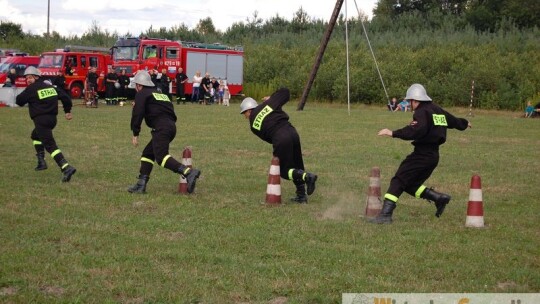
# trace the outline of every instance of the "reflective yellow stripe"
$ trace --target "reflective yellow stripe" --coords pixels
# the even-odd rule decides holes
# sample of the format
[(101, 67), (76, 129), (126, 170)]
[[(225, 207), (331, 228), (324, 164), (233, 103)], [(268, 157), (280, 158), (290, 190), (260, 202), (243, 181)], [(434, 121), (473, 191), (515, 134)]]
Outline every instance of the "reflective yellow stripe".
[(270, 106), (267, 105), (259, 112), (253, 122), (252, 127), (257, 130), (260, 131), (262, 126), (262, 123), (266, 116), (270, 114), (273, 110)]
[(397, 202), (399, 198), (391, 194), (387, 193), (384, 196), (384, 198), (389, 200), (395, 203), (397, 203)]
[(191, 170), (191, 168), (187, 167), (186, 168), (183, 172), (182, 175), (186, 176)]
[(423, 193), (426, 188), (427, 187), (423, 185), (419, 187), (416, 192), (415, 195), (416, 198), (421, 198), (421, 194)]
[(62, 170), (68, 166), (70, 165), (67, 163), (65, 164), (61, 167)]
[(292, 180), (293, 179), (293, 175), (294, 169), (290, 169), (288, 172), (288, 176), (289, 180)]
[(448, 126), (446, 119), (446, 116), (442, 114), (441, 115), (433, 114), (433, 119), (434, 125), (439, 126)]
[(170, 101), (169, 97), (165, 94), (157, 93), (153, 92), (155, 93), (152, 93), (153, 97), (158, 101), (170, 102)]
[(166, 155), (163, 159), (162, 164), (161, 162), (161, 167), (165, 167), (166, 161), (172, 156), (170, 155)]
[(51, 153), (51, 157), (53, 158), (60, 153), (61, 153), (60, 149), (59, 149), (55, 150), (55, 151)]
[(38, 98), (41, 100), (49, 97), (56, 96), (58, 95), (56, 90), (53, 88), (46, 88), (37, 91), (38, 95)]
[(307, 175), (307, 173), (303, 173), (302, 178), (302, 179), (304, 182)]
[(154, 165), (154, 161), (150, 159), (143, 157), (141, 157), (141, 162), (147, 162), (153, 165)]
[(42, 145), (42, 142), (40, 141), (34, 140), (33, 143), (33, 145)]

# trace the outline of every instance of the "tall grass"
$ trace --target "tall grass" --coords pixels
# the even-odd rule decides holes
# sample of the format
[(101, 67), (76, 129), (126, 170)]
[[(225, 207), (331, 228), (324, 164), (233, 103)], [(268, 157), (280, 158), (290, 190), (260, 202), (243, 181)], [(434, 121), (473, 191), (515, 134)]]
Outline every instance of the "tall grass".
[[(371, 167), (381, 167), (383, 193), (400, 162), (411, 150), (410, 144), (400, 140), (377, 137), (376, 132), (383, 127), (398, 129), (411, 121), (410, 113), (389, 113), (380, 107), (353, 106), (349, 116), (344, 106), (308, 103), (302, 112), (295, 112), (296, 100), (285, 106), (301, 136), (306, 168), (319, 175), (317, 189), (307, 205), (286, 204), (273, 208), (263, 205), (272, 147), (252, 135), (235, 102), (231, 107), (189, 105), (176, 106), (178, 133), (170, 152), (179, 159), (184, 146), (192, 146), (194, 166), (203, 170), (194, 195), (177, 194), (179, 176), (160, 168), (154, 169), (145, 195), (133, 195), (125, 191), (136, 179), (142, 147), (132, 148), (129, 127), (130, 107), (74, 108), (74, 120), (66, 121), (61, 116), (55, 134), (59, 147), (78, 171), (70, 183), (61, 184), (59, 171), (48, 156), (49, 170), (34, 172), (35, 158), (29, 135), (32, 128), (26, 109), (0, 108), (0, 175), (0, 303), (74, 303), (78, 302), (123, 303), (263, 303), (286, 300), (290, 303), (338, 303), (345, 292), (540, 292), (538, 181), (540, 177), (538, 119), (520, 119), (515, 112), (474, 111), (473, 128), (464, 132), (449, 131), (448, 141), (441, 149), (441, 163), (427, 184), (452, 195), (452, 200), (441, 219), (434, 216), (435, 208), (424, 201), (403, 196), (395, 212), (393, 225), (381, 226), (366, 223), (362, 218)], [(482, 178), (486, 227), (481, 229), (464, 228), (471, 174), (479, 174)], [(292, 182), (282, 181), (283, 201), (294, 195)], [(468, 108), (449, 109), (458, 116), (467, 117)], [(143, 145), (149, 138), (149, 129), (142, 129), (140, 140)]]

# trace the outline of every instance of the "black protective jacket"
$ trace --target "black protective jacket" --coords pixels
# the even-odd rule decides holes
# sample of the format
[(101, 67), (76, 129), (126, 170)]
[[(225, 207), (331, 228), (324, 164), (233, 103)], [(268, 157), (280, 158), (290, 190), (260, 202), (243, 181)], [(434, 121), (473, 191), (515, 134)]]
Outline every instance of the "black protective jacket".
[(265, 101), (252, 110), (249, 118), (251, 131), (260, 138), (268, 143), (272, 143), (272, 138), (278, 129), (286, 125), (290, 125), (289, 116), (282, 110), (282, 106), (288, 102), (290, 98), (290, 91), (286, 88), (280, 88)]
[(32, 84), (25, 88), (26, 89), (16, 97), (16, 104), (22, 107), (28, 104), (30, 117), (33, 119), (38, 116), (43, 115), (58, 115), (58, 101), (60, 98), (65, 113), (71, 113), (72, 101), (70, 96), (63, 90), (56, 88), (48, 82), (44, 82), (44, 78), (39, 78)]
[(174, 111), (173, 105), (167, 95), (160, 93), (153, 87), (145, 87), (140, 91), (136, 93), (135, 100), (135, 104), (132, 111), (131, 128), (134, 136), (138, 136), (140, 132), (143, 119), (144, 119), (148, 127), (153, 129), (159, 120), (164, 119), (168, 119), (176, 122), (177, 117)]
[(463, 131), (468, 127), (468, 121), (462, 118), (458, 118), (449, 113), (437, 105), (431, 102), (421, 102), (418, 107), (414, 110), (413, 121), (405, 127), (398, 130), (393, 131), (393, 137), (405, 140), (413, 140), (412, 144), (416, 146), (421, 145), (440, 145), (445, 143), (446, 139), (447, 129), (457, 129)]

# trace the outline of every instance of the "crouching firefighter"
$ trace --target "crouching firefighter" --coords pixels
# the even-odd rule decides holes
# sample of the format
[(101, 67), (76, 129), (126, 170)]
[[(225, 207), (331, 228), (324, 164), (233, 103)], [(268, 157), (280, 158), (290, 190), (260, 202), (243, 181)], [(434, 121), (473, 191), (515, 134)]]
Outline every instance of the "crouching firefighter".
[(383, 224), (392, 222), (392, 215), (400, 196), (404, 192), (416, 197), (424, 199), (435, 203), (436, 211), (435, 216), (440, 217), (451, 198), (449, 195), (436, 191), (423, 185), (437, 166), (439, 161), (439, 146), (445, 143), (446, 139), (447, 129), (457, 129), (461, 131), (471, 127), (470, 122), (462, 118), (457, 118), (432, 102), (424, 87), (419, 84), (412, 84), (407, 91), (405, 99), (410, 101), (414, 113), (412, 122), (403, 128), (393, 131), (384, 128), (378, 132), (378, 136), (385, 136), (407, 140), (412, 140), (414, 150), (402, 162), (394, 176), (391, 180), (390, 185), (384, 197), (383, 207), (379, 216), (372, 220), (373, 223)]
[(249, 97), (244, 99), (240, 105), (241, 111), (245, 118), (249, 120), (251, 131), (260, 138), (273, 145), (273, 155), (279, 158), (280, 166), (280, 174), (283, 179), (292, 180), (296, 187), (296, 196), (290, 200), (297, 203), (307, 203), (308, 199), (307, 195), (311, 195), (315, 190), (315, 184), (317, 179), (317, 175), (305, 171), (301, 147), (300, 138), (296, 130), (289, 121), (289, 116), (282, 110), (282, 106), (288, 102), (290, 98), (290, 91), (286, 88), (281, 88), (275, 92), (269, 97), (265, 97), (263, 102), (259, 106), (254, 99)]
[(187, 181), (187, 189), (188, 193), (192, 193), (195, 189), (196, 181), (199, 177), (201, 173), (199, 170), (182, 165), (169, 154), (169, 145), (176, 135), (176, 122), (177, 118), (174, 111), (172, 103), (166, 94), (160, 93), (155, 89), (149, 73), (145, 71), (139, 71), (135, 76), (133, 81), (136, 85), (135, 103), (132, 111), (131, 128), (133, 134), (132, 143), (135, 147), (138, 145), (138, 137), (140, 132), (143, 119), (151, 130), (151, 139), (142, 152), (140, 168), (138, 180), (136, 184), (128, 188), (129, 193), (145, 193), (147, 184), (155, 162), (162, 167), (168, 169), (185, 177)]
[(63, 154), (57, 145), (52, 132), (57, 123), (58, 107), (58, 99), (62, 102), (66, 120), (72, 120), (71, 110), (72, 106), (72, 101), (69, 95), (61, 88), (56, 88), (48, 81), (46, 81), (42, 78), (39, 70), (33, 66), (29, 66), (24, 73), (28, 87), (16, 97), (16, 104), (22, 107), (28, 103), (30, 116), (34, 123), (34, 128), (31, 134), (37, 158), (37, 166), (34, 170), (38, 171), (47, 169), (47, 165), (45, 159), (45, 150), (50, 154), (60, 168), (62, 173), (62, 182), (69, 182), (71, 178), (75, 173), (76, 169), (68, 163)]

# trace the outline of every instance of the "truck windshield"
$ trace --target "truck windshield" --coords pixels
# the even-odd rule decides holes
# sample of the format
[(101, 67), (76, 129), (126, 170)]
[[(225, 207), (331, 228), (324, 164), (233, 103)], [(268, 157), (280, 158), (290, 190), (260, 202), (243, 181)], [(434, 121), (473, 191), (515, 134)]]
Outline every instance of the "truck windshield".
[(0, 73), (8, 73), (10, 69), (10, 67), (14, 64), (10, 63), (4, 63), (0, 64)]
[(120, 47), (114, 47), (113, 50), (113, 59), (114, 61), (121, 60), (136, 60), (138, 57), (138, 48), (135, 46), (124, 46)]
[(49, 54), (45, 54), (41, 56), (40, 63), (39, 62), (38, 68), (61, 68), (64, 59), (64, 55), (60, 55), (56, 54), (57, 55)]

